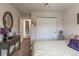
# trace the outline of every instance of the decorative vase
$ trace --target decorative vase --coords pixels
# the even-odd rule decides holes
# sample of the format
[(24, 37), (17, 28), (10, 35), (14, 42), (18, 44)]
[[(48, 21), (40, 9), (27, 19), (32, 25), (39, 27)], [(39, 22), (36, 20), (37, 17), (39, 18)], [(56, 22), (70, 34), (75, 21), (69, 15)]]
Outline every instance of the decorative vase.
[(3, 39), (4, 42), (7, 41), (7, 34), (4, 34)]

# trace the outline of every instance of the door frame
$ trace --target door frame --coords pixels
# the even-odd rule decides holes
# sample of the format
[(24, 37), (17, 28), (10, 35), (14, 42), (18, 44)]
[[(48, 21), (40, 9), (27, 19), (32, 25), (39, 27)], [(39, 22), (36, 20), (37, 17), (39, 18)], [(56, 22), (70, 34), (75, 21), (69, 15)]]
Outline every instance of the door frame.
[[(23, 37), (26, 38), (31, 36), (31, 19), (23, 19)], [(30, 22), (29, 23), (29, 34), (26, 34), (26, 21)]]

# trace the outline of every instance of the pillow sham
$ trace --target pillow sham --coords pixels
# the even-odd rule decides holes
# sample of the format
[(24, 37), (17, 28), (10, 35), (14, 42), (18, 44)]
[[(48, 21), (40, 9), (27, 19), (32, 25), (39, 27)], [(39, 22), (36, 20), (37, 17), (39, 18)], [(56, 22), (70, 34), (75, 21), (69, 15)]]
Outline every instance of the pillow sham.
[(79, 40), (75, 39), (70, 39), (70, 41), (68, 45), (69, 47), (77, 51), (79, 51)]

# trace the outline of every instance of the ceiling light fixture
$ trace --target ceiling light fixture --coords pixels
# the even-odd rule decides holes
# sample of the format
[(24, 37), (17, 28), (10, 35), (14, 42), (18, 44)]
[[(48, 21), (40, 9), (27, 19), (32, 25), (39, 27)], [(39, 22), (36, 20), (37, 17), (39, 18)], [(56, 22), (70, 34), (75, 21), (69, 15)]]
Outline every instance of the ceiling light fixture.
[(48, 3), (44, 3), (44, 7), (45, 6), (49, 8), (49, 4)]
[(48, 6), (48, 3), (43, 4), (46, 6)]

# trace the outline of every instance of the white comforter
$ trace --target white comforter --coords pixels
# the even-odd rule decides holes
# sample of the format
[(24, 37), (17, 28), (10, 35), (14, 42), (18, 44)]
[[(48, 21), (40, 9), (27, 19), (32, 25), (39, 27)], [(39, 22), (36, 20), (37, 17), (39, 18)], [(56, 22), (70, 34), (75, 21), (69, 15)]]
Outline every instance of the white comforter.
[(67, 46), (67, 42), (64, 40), (62, 41), (34, 41), (33, 44), (33, 48), (32, 55), (35, 56), (78, 56), (79, 54), (79, 52), (75, 50), (74, 50), (71, 48)]

